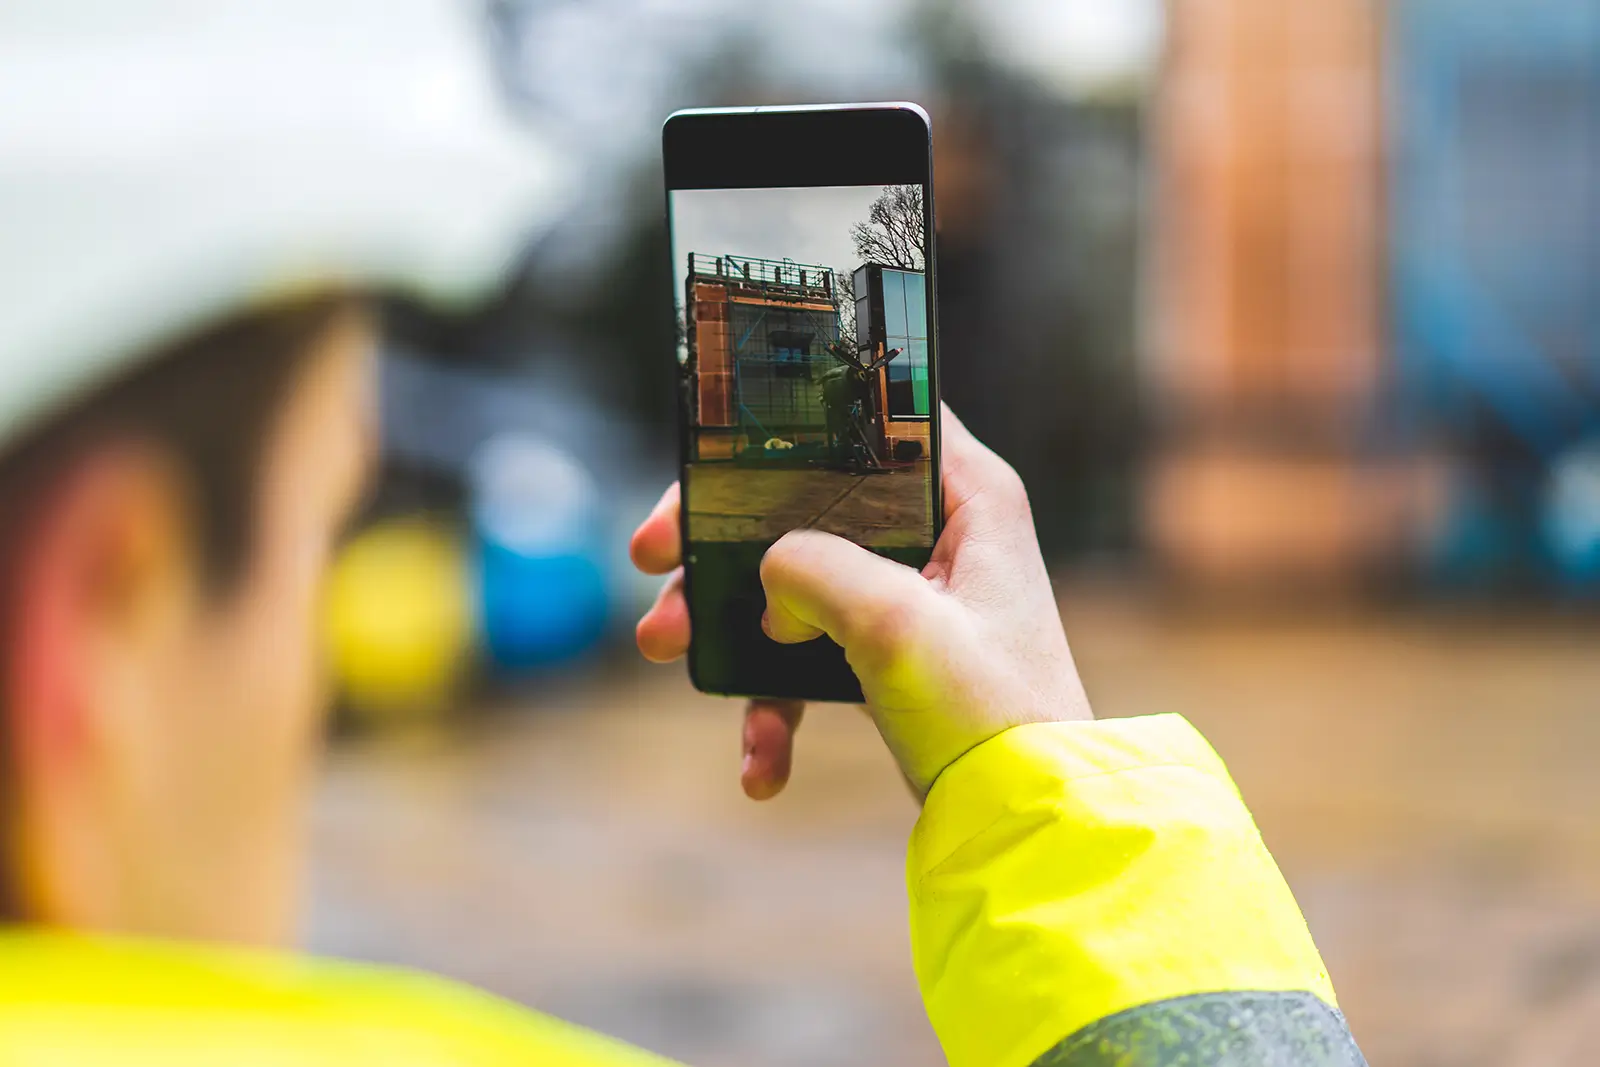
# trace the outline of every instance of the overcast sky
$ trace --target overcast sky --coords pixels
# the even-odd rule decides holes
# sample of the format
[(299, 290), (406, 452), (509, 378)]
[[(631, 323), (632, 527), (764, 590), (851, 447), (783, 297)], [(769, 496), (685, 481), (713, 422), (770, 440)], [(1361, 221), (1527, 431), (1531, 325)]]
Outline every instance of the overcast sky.
[(689, 252), (745, 256), (823, 265), (844, 274), (860, 264), (848, 234), (852, 224), (866, 219), (870, 205), (882, 191), (882, 186), (714, 190), (683, 190), (672, 192), (674, 287), (680, 301)]

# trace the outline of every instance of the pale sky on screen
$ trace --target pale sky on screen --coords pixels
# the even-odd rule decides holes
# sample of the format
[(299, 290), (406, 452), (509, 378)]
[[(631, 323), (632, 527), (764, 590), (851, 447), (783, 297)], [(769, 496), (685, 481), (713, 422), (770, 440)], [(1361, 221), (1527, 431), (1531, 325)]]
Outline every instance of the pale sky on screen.
[(845, 274), (860, 264), (848, 234), (853, 223), (866, 220), (870, 205), (882, 191), (882, 185), (771, 189), (681, 190), (671, 193), (675, 292), (680, 302), (689, 253), (747, 256), (823, 265)]

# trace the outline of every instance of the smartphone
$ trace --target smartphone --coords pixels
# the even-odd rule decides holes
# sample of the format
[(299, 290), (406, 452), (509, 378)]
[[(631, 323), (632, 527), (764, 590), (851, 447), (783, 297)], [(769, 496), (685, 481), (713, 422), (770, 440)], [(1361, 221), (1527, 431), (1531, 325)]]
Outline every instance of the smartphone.
[(937, 336), (930, 121), (921, 107), (908, 103), (686, 110), (670, 115), (662, 131), (680, 388), (680, 473), (685, 591), (693, 630), (688, 669), (696, 688), (717, 694), (860, 703), (862, 691), (840, 648), (826, 637), (798, 645), (778, 645), (760, 629), (765, 602), (759, 567), (768, 548), (791, 529), (828, 531), (914, 569), (926, 565), (941, 526)]

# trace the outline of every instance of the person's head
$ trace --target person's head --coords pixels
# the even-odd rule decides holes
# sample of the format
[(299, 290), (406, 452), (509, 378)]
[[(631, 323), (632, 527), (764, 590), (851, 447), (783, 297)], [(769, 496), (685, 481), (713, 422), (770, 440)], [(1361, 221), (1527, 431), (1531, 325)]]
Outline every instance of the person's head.
[(0, 674), (0, 917), (164, 935), (273, 941), (292, 929), (297, 872), (296, 816), (321, 704), (313, 628), (319, 582), (334, 533), (358, 497), (372, 437), (367, 395), (372, 329), (362, 301), (329, 293), (395, 293), (453, 308), (494, 295), (561, 198), (565, 168), (507, 108), (490, 60), (488, 28), (456, 0), (330, 5), (314, 0), (209, 3), (200, 19), (191, 0), (142, 0), (88, 17), (57, 0), (11, 0), (0, 17), (0, 99), (19, 102), (0, 116)]
[(89, 928), (255, 940), (281, 939), (290, 929), (297, 876), (299, 799), (320, 722), (321, 695), (314, 630), (319, 583), (336, 533), (360, 497), (372, 448), (371, 328), (362, 304), (328, 298), (242, 315), (184, 338), (0, 454), (0, 712), (6, 748), (5, 801), (8, 887), (17, 917)]

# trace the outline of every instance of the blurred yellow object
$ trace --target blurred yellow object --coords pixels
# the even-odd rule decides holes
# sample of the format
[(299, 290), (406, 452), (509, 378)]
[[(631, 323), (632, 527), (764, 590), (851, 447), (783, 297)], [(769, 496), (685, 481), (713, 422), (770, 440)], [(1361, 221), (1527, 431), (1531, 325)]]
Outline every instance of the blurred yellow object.
[(402, 519), (375, 524), (344, 547), (332, 570), (325, 603), (326, 641), (333, 673), (349, 705), (360, 717), (374, 721), (421, 718), (441, 713), (462, 678), (472, 643), (472, 608), (466, 564), (459, 542), (441, 527), (421, 519)]

